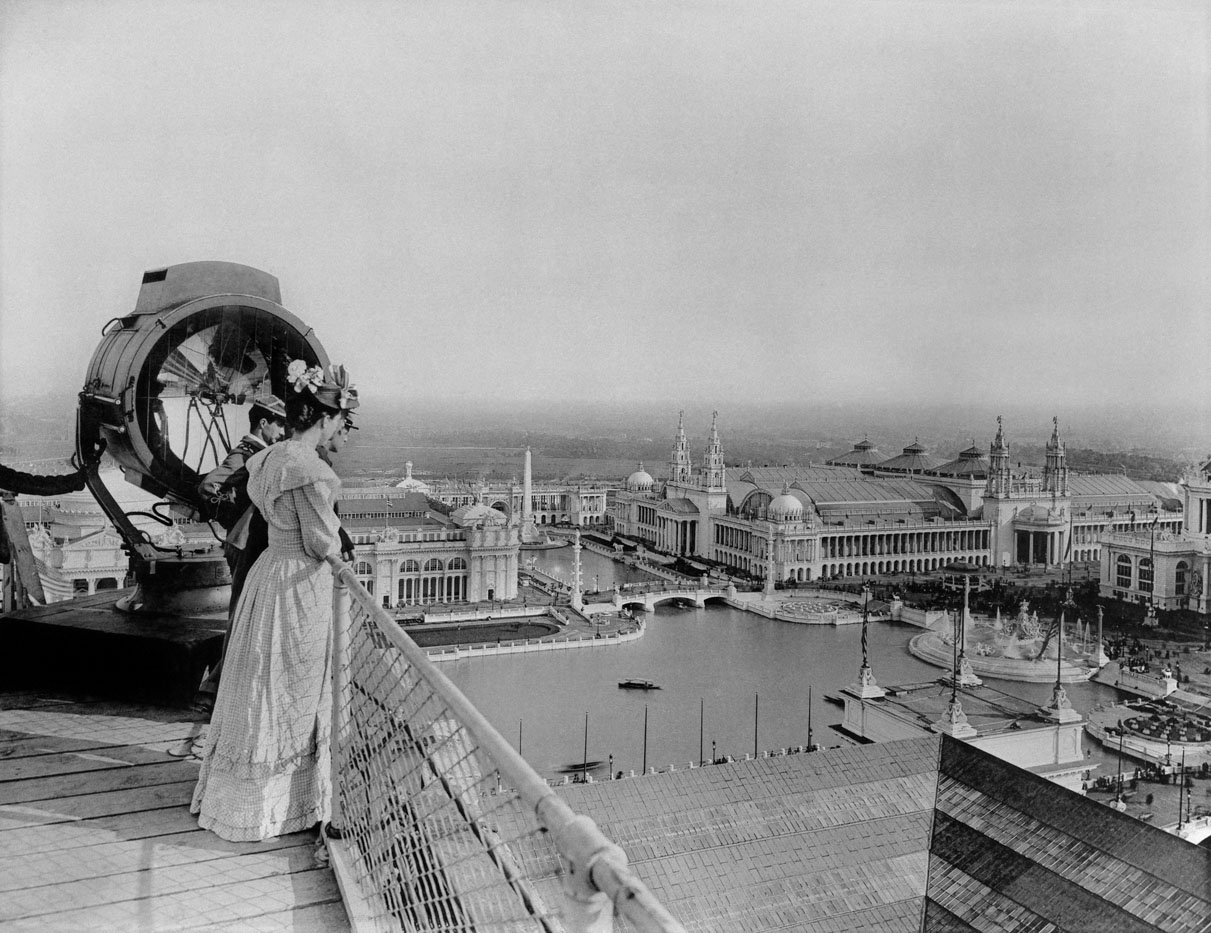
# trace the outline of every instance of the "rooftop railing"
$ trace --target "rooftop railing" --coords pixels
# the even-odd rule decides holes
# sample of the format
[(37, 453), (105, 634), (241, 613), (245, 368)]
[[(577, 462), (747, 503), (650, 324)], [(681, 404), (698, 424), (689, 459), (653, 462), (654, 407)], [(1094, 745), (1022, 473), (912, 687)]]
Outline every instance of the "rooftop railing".
[(619, 929), (659, 933), (685, 931), (629, 868), (625, 854), (586, 816), (576, 814), (422, 652), (358, 582), (350, 568), (334, 560), (332, 827), (333, 864), (355, 931), (537, 931), (573, 933), (609, 933), (619, 918)]

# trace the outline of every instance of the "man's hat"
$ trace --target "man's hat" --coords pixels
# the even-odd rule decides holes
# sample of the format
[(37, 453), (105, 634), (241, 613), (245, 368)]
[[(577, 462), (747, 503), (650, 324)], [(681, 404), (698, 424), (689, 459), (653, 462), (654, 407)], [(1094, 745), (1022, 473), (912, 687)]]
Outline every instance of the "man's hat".
[(284, 404), (277, 396), (270, 394), (254, 397), (250, 411), (250, 418), (254, 421), (260, 418), (265, 418), (285, 422), (286, 418), (286, 412)]

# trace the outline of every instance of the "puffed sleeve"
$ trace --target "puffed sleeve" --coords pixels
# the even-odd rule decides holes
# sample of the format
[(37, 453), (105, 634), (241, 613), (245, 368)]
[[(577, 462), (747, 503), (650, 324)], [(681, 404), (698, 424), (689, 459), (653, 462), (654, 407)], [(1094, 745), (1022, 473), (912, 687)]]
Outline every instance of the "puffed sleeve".
[(332, 480), (323, 479), (292, 490), (297, 510), (304, 549), (319, 561), (330, 555), (340, 556), (339, 532), (340, 524), (333, 507), (336, 498), (337, 484)]

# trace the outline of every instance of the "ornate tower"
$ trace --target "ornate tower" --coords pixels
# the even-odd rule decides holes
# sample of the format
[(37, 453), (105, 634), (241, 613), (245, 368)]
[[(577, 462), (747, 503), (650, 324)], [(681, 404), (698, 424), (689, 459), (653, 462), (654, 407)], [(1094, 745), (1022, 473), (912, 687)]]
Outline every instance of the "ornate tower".
[(720, 441), (717, 428), (717, 410), (713, 414), (708, 444), (705, 452), (702, 478), (703, 486), (709, 490), (725, 489), (725, 469)]
[(1002, 418), (998, 415), (996, 435), (989, 448), (989, 471), (983, 498), (981, 514), (983, 519), (991, 523), (990, 549), (994, 566), (1009, 566), (1015, 559), (1015, 538), (1013, 521), (1017, 506), (1021, 504), (1013, 498), (1014, 494), (1013, 478), (1010, 463), (1010, 450), (1004, 434)]
[(1053, 417), (1053, 433), (1046, 446), (1046, 457), (1043, 478), (1043, 493), (1049, 493), (1054, 497), (1068, 497), (1068, 468), (1066, 464), (1066, 455), (1063, 443), (1058, 435), (1058, 417)]
[(691, 478), (691, 462), (683, 423), (684, 410), (679, 413), (679, 420), (677, 433), (670, 460), (670, 468), (669, 475), (671, 483), (689, 483)]
[(997, 416), (997, 423), (998, 427), (996, 436), (990, 446), (988, 482), (986, 486), (985, 497), (1004, 497), (1009, 495), (1011, 490), (1011, 478), (1009, 452), (1009, 448), (1003, 433), (1002, 416)]

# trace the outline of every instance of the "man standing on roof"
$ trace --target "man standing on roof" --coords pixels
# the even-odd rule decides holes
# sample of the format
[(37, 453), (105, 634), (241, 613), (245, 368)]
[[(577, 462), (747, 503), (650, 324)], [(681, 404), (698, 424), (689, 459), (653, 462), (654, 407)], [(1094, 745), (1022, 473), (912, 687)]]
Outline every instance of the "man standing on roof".
[[(249, 412), (250, 430), (228, 454), (224, 460), (204, 477), (198, 488), (200, 495), (226, 533), (223, 549), (232, 579), (227, 626), (229, 631), (231, 617), (240, 595), (248, 569), (267, 545), (267, 532), (264, 521), (252, 504), (247, 492), (248, 473), (245, 464), (250, 457), (284, 438), (286, 434), (286, 413), (284, 403), (273, 394), (255, 397)], [(222, 656), (219, 662), (199, 687), (194, 705), (206, 711), (212, 708), (222, 669)], [(225, 654), (227, 637), (225, 633), (223, 648)]]
[[(247, 475), (244, 465), (249, 457), (284, 438), (286, 433), (286, 416), (284, 403), (274, 395), (265, 395), (255, 398), (249, 411), (250, 430), (231, 450), (222, 462), (203, 477), (198, 489), (203, 501), (211, 508), (211, 515), (229, 533), (251, 503), (247, 490)], [(227, 554), (229, 566), (233, 563)]]

